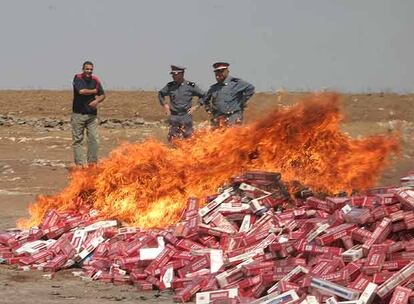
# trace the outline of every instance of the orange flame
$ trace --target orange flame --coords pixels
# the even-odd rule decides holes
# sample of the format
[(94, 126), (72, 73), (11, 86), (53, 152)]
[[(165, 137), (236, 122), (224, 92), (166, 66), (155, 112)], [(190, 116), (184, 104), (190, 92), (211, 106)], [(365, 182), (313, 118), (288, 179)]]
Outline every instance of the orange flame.
[(297, 180), (315, 190), (334, 193), (343, 190), (349, 191), (354, 188), (362, 189), (374, 186), (378, 176), (388, 163), (389, 155), (398, 151), (399, 144), (396, 137), (374, 136), (359, 140), (351, 139), (340, 131), (339, 126), (341, 119), (339, 108), (339, 97), (335, 94), (316, 94), (293, 107), (280, 111), (276, 110), (250, 125), (218, 130), (199, 130), (192, 139), (176, 142), (176, 148), (170, 148), (155, 139), (150, 139), (138, 144), (126, 144), (113, 151), (108, 158), (100, 161), (97, 166), (76, 170), (70, 174), (70, 184), (60, 193), (53, 196), (39, 196), (36, 203), (30, 205), (29, 210), (32, 218), (19, 221), (19, 225), (30, 226), (39, 224), (48, 209), (64, 210), (97, 209), (102, 218), (115, 218), (128, 224), (144, 227), (165, 226), (177, 222), (188, 197), (203, 197), (215, 193), (218, 187), (227, 181), (231, 177), (249, 170), (277, 171), (281, 173), (284, 181)]

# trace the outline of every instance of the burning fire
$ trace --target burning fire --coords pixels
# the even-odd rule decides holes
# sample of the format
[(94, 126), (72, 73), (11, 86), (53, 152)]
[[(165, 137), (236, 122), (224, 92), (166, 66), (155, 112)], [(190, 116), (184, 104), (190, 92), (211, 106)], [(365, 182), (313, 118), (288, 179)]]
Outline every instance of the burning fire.
[(73, 171), (70, 175), (70, 183), (61, 193), (51, 196), (39, 196), (36, 203), (30, 205), (29, 210), (31, 218), (18, 221), (21, 226), (32, 226), (38, 224), (48, 209), (67, 210), (82, 212), (97, 209), (102, 218), (119, 220), (132, 225), (143, 227), (160, 227), (169, 225), (178, 220), (188, 197), (197, 197), (202, 198), (214, 192), (232, 176), (240, 174), (248, 170), (259, 170), (280, 172), (284, 181), (297, 180), (315, 190), (335, 193), (341, 190), (349, 191), (354, 188), (362, 189), (372, 187), (380, 173), (387, 164), (390, 153), (399, 151), (397, 137), (374, 136), (359, 140), (352, 139), (340, 131), (339, 124), (342, 118), (339, 109), (339, 96), (335, 94), (317, 94), (286, 110), (274, 111), (250, 125), (212, 131), (208, 130), (199, 130), (192, 139), (177, 142), (175, 148), (171, 148), (152, 138), (137, 144), (126, 144), (113, 151), (107, 159), (103, 159), (97, 166)]

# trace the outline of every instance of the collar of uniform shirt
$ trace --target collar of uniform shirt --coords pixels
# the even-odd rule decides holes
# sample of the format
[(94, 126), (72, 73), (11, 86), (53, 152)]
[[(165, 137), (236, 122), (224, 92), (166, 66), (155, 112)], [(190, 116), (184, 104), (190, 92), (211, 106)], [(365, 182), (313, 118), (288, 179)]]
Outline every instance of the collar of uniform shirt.
[(229, 74), (225, 80), (224, 80), (222, 84), (226, 86), (226, 84), (227, 86), (229, 82), (230, 82), (232, 78)]

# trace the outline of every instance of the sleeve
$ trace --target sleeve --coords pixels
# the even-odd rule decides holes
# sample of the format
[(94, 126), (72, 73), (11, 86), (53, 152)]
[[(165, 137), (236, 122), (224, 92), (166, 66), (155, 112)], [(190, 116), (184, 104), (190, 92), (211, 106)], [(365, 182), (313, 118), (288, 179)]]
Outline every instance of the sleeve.
[(105, 92), (101, 82), (97, 82), (97, 91), (98, 89), (97, 95), (100, 96), (105, 95)]
[(158, 92), (158, 96), (159, 104), (160, 102), (161, 106), (163, 106), (167, 103), (165, 101), (165, 97), (166, 95), (167, 97), (169, 92), (168, 85), (165, 86)]
[(242, 105), (245, 106), (248, 100), (254, 95), (255, 91), (255, 87), (251, 84), (245, 81), (241, 81), (240, 84), (242, 86), (241, 90), (242, 94), (241, 101)]
[(202, 104), (201, 101), (204, 97), (206, 93), (202, 90), (196, 85), (194, 85), (193, 90), (193, 96), (195, 96), (199, 97), (199, 101), (200, 105)]
[(199, 99), (199, 104), (204, 106), (207, 112), (211, 111), (211, 106), (210, 101), (212, 96), (212, 92), (211, 87), (204, 96)]
[(82, 78), (75, 76), (73, 80), (73, 87), (78, 94), (79, 92), (79, 91), (86, 88), (86, 85)]
[(104, 95), (105, 93), (103, 88), (102, 83), (99, 78), (95, 75), (92, 75), (92, 79), (95, 80), (96, 84), (96, 88), (98, 93), (96, 94), (99, 96)]

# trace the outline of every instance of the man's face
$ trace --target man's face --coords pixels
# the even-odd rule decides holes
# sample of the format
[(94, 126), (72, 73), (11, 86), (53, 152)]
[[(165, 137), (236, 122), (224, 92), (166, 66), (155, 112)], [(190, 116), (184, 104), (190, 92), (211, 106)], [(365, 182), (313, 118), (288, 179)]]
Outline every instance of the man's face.
[(221, 69), (214, 72), (215, 73), (215, 77), (217, 81), (217, 82), (221, 83), (225, 82), (224, 81), (227, 77), (229, 73), (229, 71), (226, 67), (225, 69)]
[(178, 83), (182, 83), (184, 79), (184, 73), (182, 72), (178, 72), (180, 73), (173, 73), (171, 74), (174, 81)]
[(83, 74), (88, 77), (91, 77), (93, 72), (93, 65), (87, 64), (85, 66), (84, 64), (83, 70)]

